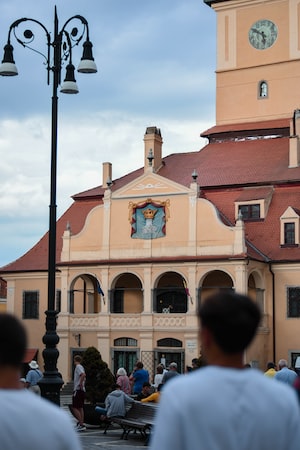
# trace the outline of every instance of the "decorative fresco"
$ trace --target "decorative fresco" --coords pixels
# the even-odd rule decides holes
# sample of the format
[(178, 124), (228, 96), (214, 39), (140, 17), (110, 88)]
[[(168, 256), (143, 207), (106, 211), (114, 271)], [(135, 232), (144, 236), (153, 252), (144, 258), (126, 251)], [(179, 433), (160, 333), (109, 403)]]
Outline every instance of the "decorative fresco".
[(129, 202), (129, 221), (131, 225), (131, 237), (137, 239), (154, 239), (166, 236), (166, 223), (169, 217), (169, 208), (170, 202), (169, 200), (163, 201), (154, 201), (150, 198), (139, 203)]

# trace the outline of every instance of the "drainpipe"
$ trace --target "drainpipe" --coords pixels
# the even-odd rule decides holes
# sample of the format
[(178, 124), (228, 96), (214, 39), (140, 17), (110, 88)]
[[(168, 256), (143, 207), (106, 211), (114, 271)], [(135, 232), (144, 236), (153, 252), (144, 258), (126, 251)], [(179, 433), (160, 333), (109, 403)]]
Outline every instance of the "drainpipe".
[(273, 329), (273, 361), (275, 364), (276, 360), (276, 351), (275, 326), (275, 275), (272, 269), (272, 264), (273, 263), (269, 262), (269, 270), (272, 276), (272, 299), (273, 319), (272, 323)]

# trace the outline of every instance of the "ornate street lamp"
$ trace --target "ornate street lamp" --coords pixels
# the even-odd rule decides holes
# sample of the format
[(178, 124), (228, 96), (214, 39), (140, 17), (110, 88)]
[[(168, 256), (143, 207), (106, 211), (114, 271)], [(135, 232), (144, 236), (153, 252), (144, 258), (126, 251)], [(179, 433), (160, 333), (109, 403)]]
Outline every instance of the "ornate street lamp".
[[(14, 76), (18, 74), (13, 55), (13, 47), (10, 42), (12, 33), (19, 44), (40, 54), (45, 58), (47, 73), (47, 84), (50, 85), (50, 73), (52, 73), (53, 94), (52, 99), (51, 146), (51, 167), (49, 219), (48, 264), (48, 301), (46, 315), (46, 332), (42, 339), (45, 346), (43, 351), (44, 365), (44, 373), (40, 384), (42, 396), (60, 405), (60, 391), (63, 381), (57, 369), (57, 362), (59, 354), (57, 347), (59, 340), (56, 330), (58, 312), (55, 309), (56, 289), (55, 285), (56, 265), (56, 190), (57, 168), (57, 130), (58, 100), (57, 91), (60, 83), (61, 87), (60, 92), (71, 94), (79, 93), (74, 74), (75, 70), (72, 60), (72, 48), (80, 42), (85, 37), (83, 45), (83, 54), (77, 70), (82, 73), (97, 73), (97, 68), (92, 53), (92, 44), (89, 39), (89, 31), (87, 19), (79, 15), (73, 16), (66, 21), (60, 31), (58, 22), (57, 11), (55, 6), (54, 17), (54, 26), (53, 41), (51, 35), (42, 23), (37, 20), (29, 18), (21, 18), (12, 23), (9, 29), (7, 43), (4, 48), (4, 55), (0, 69), (0, 76)], [(23, 30), (23, 38), (19, 36), (17, 28), (25, 22), (31, 22), (42, 28), (46, 34), (47, 55), (44, 55), (30, 46), (36, 37), (30, 29)], [(67, 60), (65, 80), (61, 83), (61, 69), (65, 61)], [(82, 28), (80, 33), (77, 27), (70, 28), (70, 22), (76, 22)]]

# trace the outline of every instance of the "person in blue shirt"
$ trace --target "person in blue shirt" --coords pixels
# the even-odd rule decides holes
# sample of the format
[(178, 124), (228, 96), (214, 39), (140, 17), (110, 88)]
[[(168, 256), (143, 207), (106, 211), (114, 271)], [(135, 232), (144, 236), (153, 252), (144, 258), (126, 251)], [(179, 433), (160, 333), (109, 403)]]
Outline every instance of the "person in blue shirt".
[(136, 395), (140, 393), (142, 391), (143, 385), (145, 382), (149, 382), (149, 372), (145, 369), (144, 368), (143, 363), (139, 360), (136, 364), (135, 369), (131, 375), (130, 376), (130, 380), (133, 381), (133, 394)]
[(28, 372), (26, 376), (26, 387), (38, 395), (41, 395), (41, 391), (39, 386), (38, 383), (40, 381), (42, 377), (42, 372), (40, 371), (38, 363), (34, 360), (32, 360), (29, 364), (30, 369)]
[(297, 377), (297, 376), (296, 372), (288, 368), (288, 364), (286, 360), (284, 359), (280, 359), (278, 363), (278, 368), (280, 369), (276, 373), (274, 377), (275, 379), (283, 382), (289, 385), (293, 386), (294, 383)]

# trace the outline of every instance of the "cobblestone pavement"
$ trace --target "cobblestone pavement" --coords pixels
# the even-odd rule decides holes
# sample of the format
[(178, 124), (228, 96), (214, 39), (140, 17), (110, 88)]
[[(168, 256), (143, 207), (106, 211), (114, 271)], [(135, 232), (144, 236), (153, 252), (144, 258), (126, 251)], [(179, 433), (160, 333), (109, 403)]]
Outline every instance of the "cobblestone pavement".
[(103, 434), (103, 429), (98, 428), (94, 429), (87, 428), (87, 430), (79, 433), (82, 446), (84, 450), (94, 450), (98, 449), (105, 450), (110, 450), (117, 449), (118, 447), (122, 450), (142, 449), (144, 450), (148, 447), (145, 447), (145, 441), (138, 432), (137, 434), (131, 434), (129, 440), (122, 440), (120, 439), (122, 432), (121, 428), (110, 430), (109, 429), (106, 435)]
[[(96, 426), (87, 425), (87, 431), (78, 432), (83, 450), (113, 450), (120, 446), (120, 450), (145, 449), (145, 439), (138, 433), (130, 433), (130, 438), (127, 440), (121, 440), (122, 429), (116, 425), (110, 428), (107, 432), (107, 434), (103, 434), (104, 429)], [(68, 404), (71, 399), (63, 397), (61, 401), (62, 409), (66, 411), (74, 421), (74, 427), (75, 425), (75, 420), (69, 411)]]

